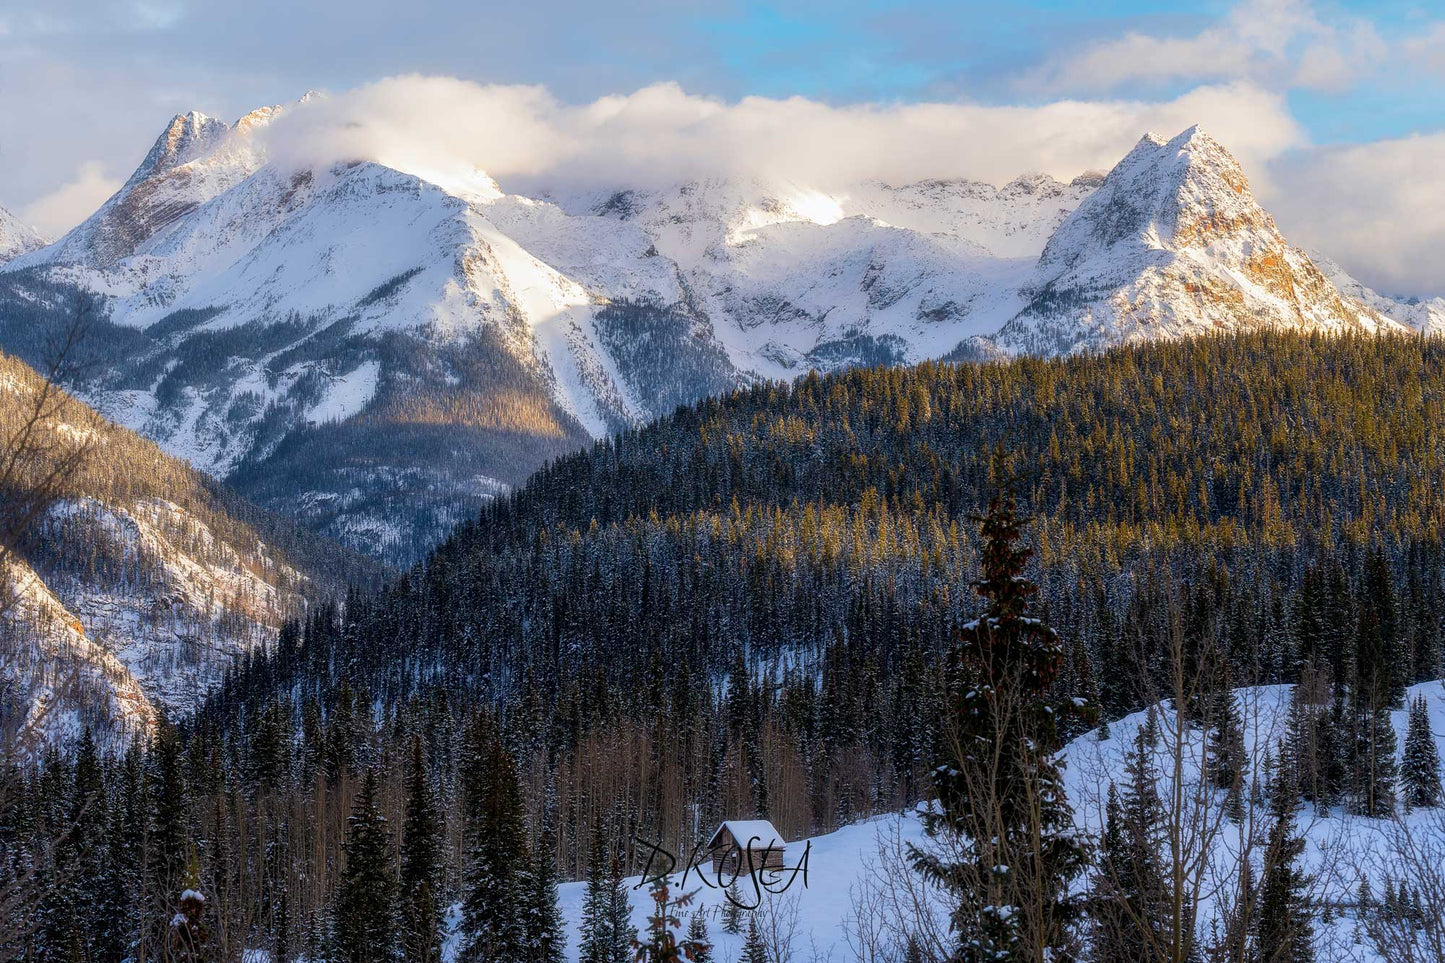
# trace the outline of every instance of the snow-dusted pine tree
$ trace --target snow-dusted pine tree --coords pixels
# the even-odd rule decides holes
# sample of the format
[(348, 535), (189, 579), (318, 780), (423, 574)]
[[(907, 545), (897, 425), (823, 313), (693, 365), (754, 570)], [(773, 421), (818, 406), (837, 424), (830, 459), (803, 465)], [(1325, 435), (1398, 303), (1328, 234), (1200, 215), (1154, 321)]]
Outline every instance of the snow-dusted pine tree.
[(613, 894), (609, 879), (610, 864), (604, 844), (601, 824), (593, 827), (587, 867), (586, 888), (582, 909), (579, 955), (580, 963), (614, 963), (613, 948), (615, 944), (612, 911)]
[(609, 937), (607, 963), (630, 963), (633, 959), (635, 945), (637, 941), (637, 929), (631, 922), (632, 909), (625, 882), (623, 865), (620, 855), (615, 854), (612, 860), (608, 880), (607, 916)]
[(381, 811), (375, 770), (368, 768), (354, 803), (344, 844), (345, 860), (335, 911), (336, 948), (344, 963), (389, 963), (398, 957), (395, 924), (395, 899), (396, 883), (390, 846), (391, 832)]
[(410, 761), (407, 775), (401, 845), (401, 893), (402, 937), (405, 959), (419, 963), (435, 963), (440, 960), (443, 916), (441, 894), (443, 863), (442, 845), (443, 827), (434, 799), (434, 791), (428, 778), (425, 752), (420, 735), (414, 735), (410, 746)]
[(687, 938), (694, 948), (692, 958), (693, 963), (713, 963), (712, 950), (704, 914), (701, 909), (692, 914), (687, 931)]
[(521, 801), (515, 766), (490, 716), (482, 712), (475, 721), (468, 740), (465, 779), (469, 817), (469, 858), (462, 909), (463, 963), (513, 963), (526, 957), (527, 862)]
[(725, 896), (722, 906), (722, 919), (724, 932), (733, 935), (741, 934), (745, 911), (741, 905), (742, 897), (736, 880), (734, 880), (725, 891)]
[(558, 878), (555, 863), (557, 839), (555, 803), (550, 794), (545, 804), (528, 880), (527, 909), (527, 938), (529, 963), (561, 963), (566, 940), (565, 926), (558, 905)]
[(769, 963), (766, 945), (758, 929), (755, 918), (750, 918), (741, 963)]
[(1310, 877), (1300, 868), (1299, 861), (1305, 850), (1304, 840), (1296, 831), (1295, 812), (1299, 803), (1299, 793), (1291, 767), (1281, 764), (1274, 776), (1271, 800), (1272, 823), (1267, 844), (1255, 918), (1255, 945), (1258, 958), (1276, 963), (1313, 963), (1313, 912), (1309, 897)]
[(1228, 790), (1235, 787), (1243, 777), (1245, 758), (1242, 721), (1233, 691), (1226, 685), (1221, 685), (1210, 701), (1209, 768), (1210, 779), (1217, 788)]
[(977, 587), (986, 611), (961, 631), (954, 669), (953, 709), (945, 724), (943, 758), (934, 773), (940, 808), (925, 821), (935, 846), (910, 848), (915, 867), (953, 894), (952, 928), (958, 943), (958, 959), (965, 962), (1057, 958), (1071, 950), (1084, 901), (1068, 887), (1086, 866), (1088, 847), (1075, 830), (1057, 759), (1059, 718), (1077, 705), (1058, 705), (1052, 691), (1065, 657), (1056, 633), (1029, 611), (1037, 587), (1024, 574), (1032, 550), (1020, 544), (1024, 524), (1011, 493), (995, 496), (982, 523), (982, 577)]
[(1430, 807), (1439, 805), (1442, 794), (1439, 753), (1431, 727), (1428, 706), (1423, 696), (1418, 696), (1411, 705), (1403, 758), (1402, 774), (1407, 804), (1413, 807)]

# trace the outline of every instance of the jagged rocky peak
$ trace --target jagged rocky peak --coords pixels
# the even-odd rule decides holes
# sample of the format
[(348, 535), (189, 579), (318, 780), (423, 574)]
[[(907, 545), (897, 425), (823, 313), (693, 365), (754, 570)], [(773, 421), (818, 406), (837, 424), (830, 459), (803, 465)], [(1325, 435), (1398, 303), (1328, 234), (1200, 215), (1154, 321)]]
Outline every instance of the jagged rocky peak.
[(1064, 195), (1069, 187), (1048, 174), (1040, 172), (1029, 172), (1017, 177), (998, 190), (999, 196), (1006, 197), (1017, 195), (1027, 195), (1045, 197)]
[(1394, 329), (1395, 322), (1354, 298), (1344, 297), (1305, 253), (1291, 246), (1253, 195), (1241, 165), (1216, 141), (1196, 125), (1170, 139), (1147, 134), (1060, 225), (1041, 255), (1028, 307), (1005, 326), (997, 341), (1010, 350), (1040, 353), (1065, 352), (1140, 339), (1273, 327), (1323, 331)]
[(1148, 133), (1102, 181), (1046, 246), (1043, 261), (1065, 267), (1095, 245), (1110, 246), (1144, 240), (1152, 247), (1177, 249), (1205, 247), (1220, 237), (1256, 231), (1271, 241), (1283, 243), (1271, 217), (1257, 204), (1243, 170), (1229, 152), (1197, 125), (1168, 140)]
[(41, 235), (33, 228), (26, 224), (4, 207), (0, 207), (0, 264), (43, 246), (45, 242)]
[(265, 162), (245, 135), (254, 128), (270, 122), (282, 108), (265, 106), (248, 114), (233, 126), (195, 110), (172, 118), (126, 183), (94, 214), (57, 243), (36, 257), (48, 262), (77, 264), (108, 270), (135, 254), (163, 229), (254, 173)]
[(217, 146), (230, 132), (231, 128), (223, 121), (193, 110), (187, 113), (175, 115), (157, 139), (148, 154), (129, 179), (131, 184), (166, 172), (204, 155)]
[(238, 133), (243, 133), (268, 124), (284, 111), (284, 107), (280, 105), (269, 105), (252, 110), (237, 121), (232, 130)]

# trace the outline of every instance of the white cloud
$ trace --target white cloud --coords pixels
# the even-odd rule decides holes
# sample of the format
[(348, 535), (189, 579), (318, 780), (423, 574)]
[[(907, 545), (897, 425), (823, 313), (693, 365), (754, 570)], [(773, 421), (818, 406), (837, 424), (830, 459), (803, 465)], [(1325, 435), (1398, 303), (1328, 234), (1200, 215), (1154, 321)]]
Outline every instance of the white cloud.
[(1001, 183), (1025, 171), (1041, 170), (1065, 179), (1085, 170), (1112, 166), (1148, 130), (1170, 135), (1199, 122), (1235, 152), (1248, 169), (1261, 170), (1265, 161), (1305, 141), (1281, 98), (1249, 84), (1205, 86), (1168, 101), (1070, 100), (1029, 107), (944, 103), (832, 106), (802, 98), (774, 99), (751, 97), (732, 103), (688, 94), (675, 84), (662, 84), (578, 106), (561, 103), (543, 88), (483, 86), (449, 78), (404, 76), (298, 105), (265, 131), (272, 158), (282, 163), (314, 164), (353, 159), (373, 160), (420, 173), (479, 167), (512, 189), (630, 185), (640, 187), (708, 176), (778, 177), (825, 189), (874, 178), (896, 183), (939, 177), (967, 177)]
[(1273, 87), (1294, 87), (1337, 92), (1348, 88), (1356, 79), (1384, 62), (1389, 50), (1370, 21), (1347, 15), (1324, 20), (1307, 0), (1241, 0), (1221, 22), (1190, 36), (1164, 37), (1135, 32), (1093, 45), (1075, 56), (1059, 58), (1025, 77), (1023, 85), (1039, 89), (1107, 91), (1135, 82), (1155, 83), (1175, 81), (1250, 80)]
[(1249, 83), (1203, 86), (1168, 101), (1064, 100), (1037, 106), (987, 106), (951, 103), (833, 106), (801, 98), (724, 101), (688, 94), (675, 84), (662, 84), (580, 105), (564, 104), (542, 87), (498, 87), (439, 77), (402, 76), (295, 106), (264, 132), (271, 155), (278, 163), (324, 164), (340, 160), (372, 160), (430, 176), (481, 168), (511, 190), (646, 187), (706, 176), (752, 176), (789, 179), (812, 189), (838, 189), (872, 177), (897, 184), (935, 177), (969, 177), (999, 184), (1031, 169), (1067, 178), (1087, 169), (1110, 168), (1149, 130), (1169, 136), (1197, 122), (1234, 153), (1293, 241), (1325, 251), (1381, 290), (1435, 294), (1445, 290), (1445, 179), (1445, 134), (1345, 148), (1311, 148), (1281, 96)]
[(1273, 172), (1278, 189), (1265, 196), (1286, 233), (1294, 243), (1323, 250), (1365, 283), (1385, 293), (1427, 296), (1445, 293), (1445, 181), (1439, 174), (1445, 167), (1445, 133), (1342, 147), (1315, 148), (1280, 161)]
[(79, 165), (72, 180), (21, 209), (19, 213), (22, 219), (32, 224), (47, 238), (57, 238), (91, 214), (112, 194), (121, 186), (121, 181), (106, 174), (104, 165), (97, 161), (86, 161)]

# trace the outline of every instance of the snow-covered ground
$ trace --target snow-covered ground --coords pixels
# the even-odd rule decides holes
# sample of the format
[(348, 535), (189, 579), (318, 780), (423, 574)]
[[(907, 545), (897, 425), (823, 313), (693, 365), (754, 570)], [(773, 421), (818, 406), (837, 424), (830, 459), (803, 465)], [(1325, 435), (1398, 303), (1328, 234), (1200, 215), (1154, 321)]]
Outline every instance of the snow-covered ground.
[[(869, 864), (877, 864), (879, 844), (890, 845), (897, 841), (923, 843), (922, 825), (915, 816), (887, 815), (845, 827), (833, 833), (788, 844), (784, 861), (790, 868), (798, 864), (807, 849), (808, 872), (805, 886), (801, 873), (794, 878), (791, 870), (768, 877), (773, 888), (784, 890), (777, 895), (752, 891), (745, 876), (739, 884), (744, 903), (762, 902), (761, 916), (784, 917), (793, 934), (793, 960), (846, 960), (854, 957), (848, 943), (846, 918), (852, 913), (853, 897)], [(724, 931), (722, 916), (726, 900), (707, 864), (701, 879), (696, 871), (688, 877), (683, 892), (695, 893), (694, 902), (684, 910), (684, 932), (690, 915), (703, 914), (716, 962), (740, 960), (747, 929), (735, 936)], [(576, 882), (560, 886), (560, 904), (568, 926), (568, 960), (578, 960), (581, 913), (586, 883)], [(653, 907), (647, 887), (638, 876), (627, 881), (632, 902), (634, 924), (644, 933)], [(675, 883), (680, 882), (680, 872), (669, 878)]]
[[(778, 963), (894, 959), (897, 947), (887, 916), (889, 881), (901, 882), (908, 874), (900, 859), (909, 844), (929, 846), (917, 813), (881, 815), (825, 835), (788, 843), (785, 860), (789, 870), (769, 878), (776, 893), (756, 893), (743, 882), (743, 900), (758, 902), (759, 928), (784, 946)], [(1307, 803), (1298, 811), (1298, 825), (1307, 842), (1304, 863), (1314, 878), (1312, 896), (1318, 907), (1329, 906), (1328, 920), (1317, 912), (1314, 926), (1316, 958), (1321, 963), (1384, 963), (1359, 925), (1356, 903), (1361, 873), (1369, 874), (1377, 900), (1386, 874), (1401, 876), (1396, 847), (1405, 828), (1445, 851), (1445, 810), (1427, 809), (1403, 814), (1399, 822), (1350, 816), (1342, 811), (1317, 812)], [(1064, 748), (1067, 787), (1082, 829), (1098, 832), (1103, 799), (1110, 782), (1123, 783), (1123, 760), (1147, 716), (1141, 711), (1109, 726), (1107, 739), (1093, 731)], [(1211, 918), (1235, 882), (1241, 841), (1253, 831), (1268, 832), (1268, 802), (1246, 799), (1246, 816), (1239, 826), (1218, 817), (1211, 858), (1200, 885), (1200, 937), (1208, 940)], [(1238, 690), (1250, 765), (1259, 767), (1284, 733), (1289, 706), (1289, 685)], [(723, 931), (724, 896), (710, 872), (701, 877), (694, 871), (680, 888), (680, 872), (669, 878), (674, 892), (694, 893), (693, 903), (681, 912), (684, 931), (692, 914), (703, 914), (715, 963), (737, 963), (742, 957), (747, 922), (736, 936)], [(1199, 732), (1179, 735), (1166, 705), (1159, 714), (1161, 737), (1156, 761), (1163, 771), (1157, 788), (1167, 803), (1179, 773), (1183, 799), (1199, 786), (1204, 744)], [(558, 900), (567, 926), (566, 960), (578, 961), (585, 882), (563, 883)], [(1408, 698), (1425, 697), (1438, 746), (1445, 731), (1445, 684), (1435, 681), (1411, 687)], [(632, 903), (632, 923), (644, 933), (652, 906), (642, 877), (625, 880)], [(938, 928), (946, 918), (946, 906), (935, 894), (931, 900), (915, 878), (908, 896), (924, 896), (923, 910)], [(1210, 813), (1220, 811), (1224, 796), (1210, 791), (1197, 796)], [(462, 941), (454, 931), (445, 947), (445, 959), (456, 960)], [(1407, 712), (1401, 709), (1392, 716), (1402, 746), (1406, 730)], [(1263, 845), (1249, 849), (1257, 880)], [(791, 870), (806, 854), (806, 880)], [(452, 926), (459, 921), (459, 907), (452, 907)], [(863, 945), (882, 954), (859, 953)], [(247, 959), (263, 963), (265, 953)]]
[[(1357, 902), (1362, 873), (1368, 876), (1376, 900), (1380, 899), (1386, 875), (1398, 879), (1405, 875), (1398, 849), (1405, 831), (1419, 840), (1436, 838), (1435, 847), (1445, 847), (1445, 811), (1430, 808), (1401, 813), (1399, 822), (1355, 816), (1339, 806), (1321, 811), (1306, 802), (1297, 813), (1298, 828), (1306, 842), (1303, 865), (1313, 877), (1311, 895), (1318, 906), (1330, 905), (1332, 922), (1315, 921), (1318, 960), (1374, 961), (1378, 958), (1368, 946), (1357, 920)], [(1234, 895), (1241, 850), (1248, 852), (1258, 881), (1271, 818), (1267, 798), (1245, 798), (1245, 819), (1237, 826), (1222, 817), (1225, 793), (1201, 790), (1201, 774), (1205, 753), (1205, 735), (1194, 730), (1180, 736), (1167, 704), (1159, 713), (1162, 738), (1154, 759), (1162, 774), (1157, 789), (1168, 807), (1176, 782), (1181, 788), (1173, 798), (1198, 816), (1190, 820), (1213, 840), (1212, 855), (1200, 878), (1199, 918), (1203, 928)], [(1123, 785), (1124, 759), (1147, 715), (1141, 711), (1109, 725), (1109, 739), (1099, 740), (1097, 732), (1084, 735), (1065, 748), (1066, 780), (1077, 821), (1088, 833), (1099, 833), (1109, 781)], [(1268, 755), (1276, 753), (1287, 731), (1291, 685), (1240, 689), (1235, 697), (1242, 714), (1249, 771), (1246, 778), (1265, 772)], [(1410, 687), (1406, 704), (1424, 696), (1437, 746), (1445, 750), (1445, 684), (1435, 681)], [(1399, 748), (1403, 749), (1408, 722), (1407, 708), (1391, 713)], [(1176, 781), (1173, 763), (1176, 755), (1182, 760)]]
[[(808, 846), (807, 883), (800, 876), (780, 895), (764, 895), (763, 915), (791, 934), (792, 961), (857, 960), (856, 946), (867, 934), (868, 908), (859, 901), (900, 868), (893, 857), (908, 843), (927, 843), (917, 814), (886, 814), (813, 839), (788, 843), (786, 863), (795, 865)], [(1369, 963), (1379, 960), (1359, 928), (1354, 907), (1361, 873), (1368, 873), (1378, 899), (1386, 872), (1400, 876), (1395, 852), (1396, 823), (1353, 816), (1338, 809), (1317, 813), (1307, 803), (1298, 812), (1298, 824), (1307, 841), (1305, 865), (1315, 877), (1312, 893), (1318, 904), (1331, 904), (1331, 922), (1315, 921), (1317, 960)], [(1182, 799), (1198, 799), (1215, 827), (1213, 854), (1200, 884), (1200, 927), (1207, 939), (1209, 921), (1234, 885), (1242, 839), (1257, 834), (1249, 850), (1257, 879), (1270, 820), (1267, 800), (1246, 800), (1246, 816), (1240, 827), (1221, 818), (1224, 794), (1209, 791), (1197, 797), (1204, 749), (1203, 734), (1191, 731), (1176, 741), (1167, 705), (1159, 714), (1162, 736), (1156, 760), (1163, 773), (1157, 788), (1167, 803), (1173, 787), (1173, 746), (1181, 746)], [(1067, 786), (1080, 824), (1088, 833), (1098, 832), (1107, 784), (1123, 782), (1123, 760), (1146, 716), (1141, 711), (1111, 725), (1106, 740), (1096, 732), (1082, 736), (1065, 748)], [(1240, 690), (1236, 696), (1244, 716), (1247, 752), (1252, 766), (1260, 768), (1285, 732), (1291, 687), (1277, 686)], [(684, 912), (704, 912), (716, 962), (729, 963), (741, 959), (743, 936), (724, 933), (721, 918), (724, 895), (692, 875), (684, 889), (696, 893), (695, 904)], [(567, 959), (577, 960), (585, 882), (563, 884), (559, 900), (568, 925)], [(1409, 698), (1425, 696), (1438, 744), (1445, 733), (1445, 685), (1432, 682), (1411, 687)], [(1402, 817), (1403, 825), (1422, 835), (1445, 831), (1445, 812), (1419, 809)], [(635, 926), (645, 929), (651, 904), (640, 876), (628, 880)], [(1401, 747), (1404, 741), (1408, 714), (1404, 709), (1393, 714)], [(933, 912), (941, 916), (942, 904), (933, 905)]]

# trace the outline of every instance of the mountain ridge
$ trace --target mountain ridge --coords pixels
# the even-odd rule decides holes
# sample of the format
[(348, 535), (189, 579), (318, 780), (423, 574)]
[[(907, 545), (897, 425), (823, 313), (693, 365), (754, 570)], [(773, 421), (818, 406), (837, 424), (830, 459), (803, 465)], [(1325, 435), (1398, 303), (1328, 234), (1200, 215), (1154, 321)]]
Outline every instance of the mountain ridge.
[(1290, 327), (1306, 331), (1399, 330), (1398, 323), (1360, 302), (1347, 301), (1304, 252), (1288, 244), (1270, 215), (1256, 202), (1244, 173), (1224, 148), (1197, 125), (1168, 140), (1147, 134), (1058, 229), (1040, 255), (1037, 283), (1029, 306), (1005, 326), (997, 340), (1004, 348), (1030, 353), (1064, 353), (1151, 337), (1174, 337), (1260, 327)]
[[(121, 192), (58, 243), (16, 259), (0, 273), (0, 345), (24, 341), (3, 309), (43, 327), (34, 304), (89, 297), (102, 310), (119, 347), (100, 375), (77, 390), (108, 414), (272, 507), (296, 508), (318, 531), (400, 564), (415, 560), (450, 526), (549, 459), (711, 393), (848, 365), (1079, 351), (1130, 340), (1278, 326), (1315, 330), (1398, 330), (1394, 316), (1340, 293), (1311, 260), (1286, 242), (1227, 151), (1196, 126), (1171, 139), (1148, 135), (1111, 171), (1063, 181), (1033, 173), (995, 187), (965, 180), (862, 184), (842, 193), (766, 178), (705, 178), (664, 187), (509, 194), (482, 171), (412, 172), (368, 160), (300, 168), (270, 161), (263, 131), (290, 106), (258, 109), (231, 126), (199, 114), (176, 115)], [(320, 434), (327, 463), (308, 466), (298, 451)]]

